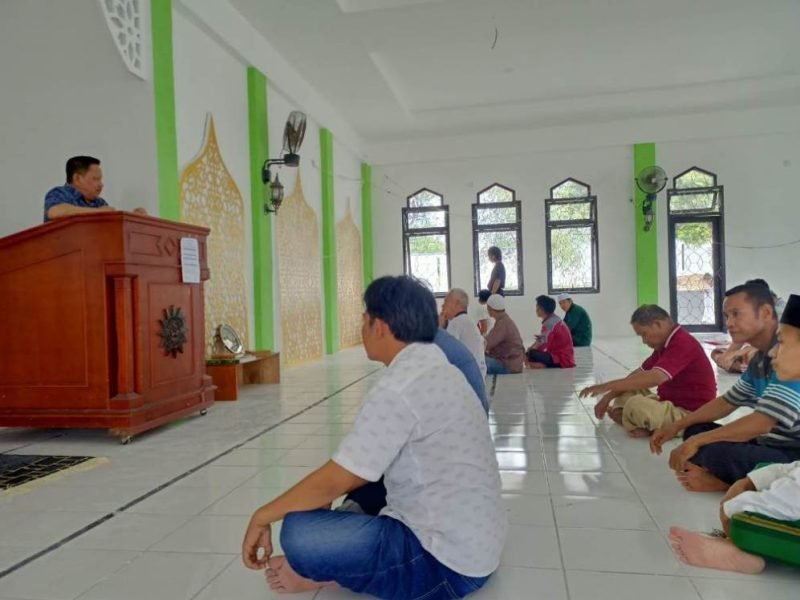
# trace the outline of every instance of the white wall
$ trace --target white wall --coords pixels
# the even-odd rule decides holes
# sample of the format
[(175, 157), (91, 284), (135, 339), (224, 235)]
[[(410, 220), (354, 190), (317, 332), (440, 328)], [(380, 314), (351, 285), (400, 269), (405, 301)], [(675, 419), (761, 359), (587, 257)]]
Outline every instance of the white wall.
[[(718, 184), (724, 186), (725, 251), (726, 283), (730, 287), (759, 276), (768, 281), (775, 291), (785, 298), (791, 293), (800, 293), (800, 286), (793, 261), (800, 251), (800, 243), (780, 248), (747, 249), (740, 246), (763, 246), (783, 244), (800, 239), (800, 199), (800, 187), (798, 177), (800, 166), (800, 133), (792, 133), (684, 142), (670, 142), (657, 144), (657, 161), (671, 177), (668, 187), (672, 186), (672, 177), (694, 165), (716, 173)], [(669, 306), (669, 284), (666, 205), (666, 192), (659, 195), (659, 298), (663, 306)]]
[(333, 154), (334, 158), (334, 193), (336, 213), (335, 218), (337, 223), (345, 217), (348, 200), (350, 204), (352, 215), (357, 227), (361, 230), (361, 161), (359, 157), (350, 151), (348, 147), (337, 141), (335, 131), (334, 134)]
[(178, 11), (173, 12), (173, 43), (178, 161), (180, 171), (198, 154), (203, 142), (207, 113), (213, 114), (218, 142), (223, 160), (236, 183), (242, 196), (244, 204), (246, 248), (246, 270), (245, 279), (247, 287), (249, 348), (254, 342), (252, 239), (251, 195), (249, 169), (249, 131), (246, 65)]
[(0, 178), (3, 182), (3, 192), (0, 196), (0, 237), (42, 223), (43, 197), (51, 187), (65, 184), (65, 160), (73, 155), (86, 154), (98, 157), (102, 162), (106, 187), (102, 195), (113, 206), (129, 209), (143, 205), (152, 215), (158, 212), (153, 89), (151, 82), (140, 79), (128, 72), (114, 44), (97, 0), (71, 0), (67, 2), (0, 2), (0, 71), (3, 77), (0, 95)]
[(600, 294), (581, 294), (575, 301), (590, 311), (597, 335), (630, 335), (628, 319), (636, 304), (634, 231), (633, 212), (630, 202), (631, 188), (632, 148), (626, 145), (602, 149), (540, 153), (506, 157), (381, 167), (375, 170), (374, 212), (375, 276), (403, 273), (401, 207), (405, 205), (407, 195), (425, 186), (442, 194), (450, 209), (451, 277), (452, 285), (473, 292), (473, 262), (471, 208), (478, 191), (495, 182), (514, 188), (522, 205), (522, 223), (525, 295), (508, 297), (509, 310), (527, 341), (541, 329), (533, 307), (536, 295), (547, 293), (544, 203), (551, 187), (567, 177), (573, 177), (589, 184), (597, 199), (599, 223)]

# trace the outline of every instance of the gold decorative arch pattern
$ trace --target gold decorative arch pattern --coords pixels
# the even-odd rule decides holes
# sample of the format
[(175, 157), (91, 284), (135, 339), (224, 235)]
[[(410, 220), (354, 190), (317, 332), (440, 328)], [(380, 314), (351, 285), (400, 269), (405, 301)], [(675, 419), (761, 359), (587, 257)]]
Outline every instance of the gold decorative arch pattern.
[(215, 332), (220, 323), (232, 325), (248, 345), (248, 310), (246, 278), (246, 252), (244, 203), (238, 186), (224, 163), (218, 143), (213, 117), (209, 112), (206, 118), (204, 137), (200, 151), (183, 170), (180, 181), (181, 215), (185, 222), (207, 227), (211, 230), (207, 242), (208, 261), (211, 278), (205, 284), (205, 304), (206, 348), (207, 356), (213, 352)]
[(281, 308), (281, 356), (283, 366), (292, 366), (319, 359), (323, 355), (322, 290), (320, 232), (317, 214), (305, 200), (300, 173), (298, 168), (293, 192), (284, 199), (276, 219), (280, 298)]
[(362, 302), (363, 278), (362, 271), (362, 256), (361, 235), (359, 229), (354, 220), (351, 208), (351, 199), (348, 197), (345, 216), (337, 224), (336, 232), (337, 248), (338, 296), (340, 347), (343, 349), (361, 344)]

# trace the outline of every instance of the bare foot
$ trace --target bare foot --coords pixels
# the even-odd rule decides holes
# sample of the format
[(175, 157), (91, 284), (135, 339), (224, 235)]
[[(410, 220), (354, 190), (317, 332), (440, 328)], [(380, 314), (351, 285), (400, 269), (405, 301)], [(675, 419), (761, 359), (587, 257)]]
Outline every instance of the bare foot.
[(270, 588), (279, 593), (298, 593), (302, 592), (315, 591), (328, 586), (335, 585), (335, 582), (328, 582), (322, 583), (313, 581), (302, 577), (295, 572), (284, 556), (276, 556), (269, 559), (266, 574), (266, 578)]
[(622, 425), (623, 408), (613, 408), (607, 412), (608, 416), (616, 423)]
[(650, 437), (651, 433), (649, 430), (641, 428), (635, 428), (635, 429), (628, 431), (628, 435), (633, 438), (645, 438)]
[(530, 369), (539, 370), (548, 368), (543, 363), (535, 362), (530, 362), (530, 360), (527, 364)]
[(751, 574), (757, 574), (764, 570), (765, 562), (763, 558), (745, 552), (736, 547), (730, 540), (710, 537), (676, 527), (671, 527), (669, 536), (674, 552), (682, 562), (695, 566)]
[(722, 481), (706, 470), (698, 466), (691, 463), (686, 463), (684, 470), (676, 474), (679, 481), (687, 491), (702, 492), (722, 492), (727, 491), (730, 486)]

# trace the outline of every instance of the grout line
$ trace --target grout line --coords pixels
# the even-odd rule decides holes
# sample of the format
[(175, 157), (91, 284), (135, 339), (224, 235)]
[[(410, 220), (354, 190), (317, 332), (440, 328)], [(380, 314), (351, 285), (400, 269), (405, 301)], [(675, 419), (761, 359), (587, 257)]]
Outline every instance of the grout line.
[(283, 424), (332, 398), (338, 394), (373, 375), (378, 370), (376, 369), (359, 378), (292, 415), (256, 433), (239, 443), (149, 491), (78, 530), (45, 548), (8, 567), (0, 572), (0, 579), (9, 575), (92, 530), (120, 514), (196, 472)]

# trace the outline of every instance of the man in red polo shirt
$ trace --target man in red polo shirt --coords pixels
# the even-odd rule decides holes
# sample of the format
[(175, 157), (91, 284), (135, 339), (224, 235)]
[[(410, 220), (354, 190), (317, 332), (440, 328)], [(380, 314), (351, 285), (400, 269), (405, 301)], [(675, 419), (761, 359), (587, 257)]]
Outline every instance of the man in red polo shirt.
[[(654, 351), (641, 367), (624, 378), (588, 387), (581, 391), (580, 397), (603, 395), (595, 407), (595, 415), (600, 420), (607, 414), (616, 422), (622, 425), (632, 437), (647, 437), (653, 432), (684, 417), (716, 397), (717, 392), (716, 381), (711, 364), (700, 343), (689, 333), (674, 322), (666, 311), (657, 305), (643, 305), (632, 314), (631, 323), (635, 332)], [(657, 386), (657, 394), (653, 394), (649, 389)]]

